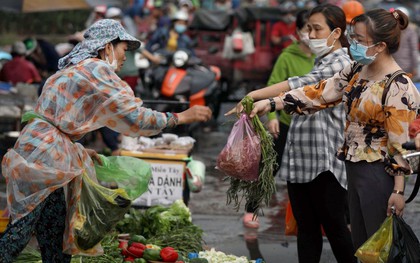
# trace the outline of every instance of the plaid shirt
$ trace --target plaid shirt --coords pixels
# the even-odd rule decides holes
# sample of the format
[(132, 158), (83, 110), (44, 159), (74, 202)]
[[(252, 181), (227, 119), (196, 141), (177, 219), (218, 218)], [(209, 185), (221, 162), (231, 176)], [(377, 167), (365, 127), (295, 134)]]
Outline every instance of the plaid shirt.
[[(344, 162), (337, 159), (336, 156), (337, 149), (342, 146), (344, 139), (344, 135), (345, 113), (342, 104), (332, 108), (323, 110), (310, 115), (293, 115), (281, 164), (278, 174), (279, 177), (293, 183), (306, 183), (311, 181), (317, 177), (320, 173), (327, 171), (331, 171), (336, 177), (339, 183), (346, 189), (347, 183)], [(350, 64), (351, 60), (347, 53), (347, 48), (342, 48), (331, 53), (321, 59), (316, 61), (313, 70), (309, 73), (300, 77), (292, 77), (287, 80), (291, 89), (295, 89), (303, 86), (317, 83), (321, 80), (329, 78)]]

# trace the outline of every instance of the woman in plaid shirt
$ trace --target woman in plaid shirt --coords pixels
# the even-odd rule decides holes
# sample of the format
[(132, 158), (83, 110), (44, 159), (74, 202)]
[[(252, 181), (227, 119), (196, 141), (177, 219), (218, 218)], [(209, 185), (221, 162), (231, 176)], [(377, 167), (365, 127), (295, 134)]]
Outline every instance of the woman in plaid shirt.
[[(408, 24), (408, 17), (401, 10), (374, 9), (354, 18), (351, 24), (351, 30), (349, 36), (351, 55), (356, 61), (332, 77), (317, 84), (296, 89), (274, 98), (274, 108), (300, 114), (311, 114), (320, 110), (328, 109), (343, 102), (346, 112), (345, 141), (338, 151), (338, 158), (345, 161), (348, 178), (349, 205), (353, 244), (356, 249), (376, 232), (387, 216), (393, 213), (402, 216), (405, 204), (404, 195), (404, 176), (411, 173), (409, 165), (401, 156), (406, 153), (401, 144), (409, 140), (409, 125), (415, 118), (419, 110), (420, 95), (410, 78), (405, 74), (395, 74), (401, 69), (392, 56), (398, 49), (401, 32)], [(270, 110), (270, 100), (261, 100), (254, 104), (255, 108), (250, 115), (263, 114)]]
[[(322, 225), (329, 240), (335, 256), (338, 262), (356, 262), (350, 234), (345, 218), (346, 198), (346, 190), (347, 182), (344, 164), (335, 157), (336, 149), (344, 143), (343, 133), (345, 121), (345, 113), (342, 106), (338, 106), (306, 116), (293, 116), (290, 126), (281, 164), (278, 175), (287, 180), (288, 192), (293, 211), (298, 227), (298, 256), (300, 262), (319, 262), (321, 256), (323, 241), (321, 229)], [(348, 42), (344, 34), (346, 23), (344, 12), (337, 6), (328, 4), (318, 6), (310, 11), (308, 25), (311, 51), (317, 55), (314, 67), (311, 72), (303, 76), (292, 77), (287, 80), (247, 94), (255, 100), (276, 96), (282, 92), (295, 89), (305, 85), (314, 84), (323, 79), (331, 77), (351, 63), (347, 48)], [(241, 111), (241, 105), (236, 108)], [(236, 110), (232, 110), (228, 114)]]

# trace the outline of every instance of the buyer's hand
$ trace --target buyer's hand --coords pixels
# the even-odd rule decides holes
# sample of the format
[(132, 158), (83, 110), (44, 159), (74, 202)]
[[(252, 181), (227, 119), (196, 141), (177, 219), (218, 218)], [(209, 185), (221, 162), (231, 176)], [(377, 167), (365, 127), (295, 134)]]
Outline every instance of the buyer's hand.
[(96, 151), (92, 149), (85, 149), (86, 151), (93, 161), (97, 161), (101, 166), (103, 164), (101, 159)]
[(210, 120), (212, 116), (212, 112), (210, 108), (206, 106), (202, 106), (196, 105), (180, 113), (178, 113), (178, 124), (187, 124), (195, 122), (205, 122)]
[(268, 121), (267, 126), (269, 133), (274, 137), (272, 138), (277, 139), (279, 135), (280, 131), (280, 127), (278, 119), (273, 119)]
[(387, 217), (388, 216), (392, 215), (392, 207), (396, 208), (395, 209), (395, 214), (398, 216), (402, 216), (403, 214), (404, 209), (405, 205), (405, 201), (404, 196), (400, 194), (392, 193), (388, 201), (387, 213)]
[(271, 110), (270, 102), (268, 99), (264, 99), (253, 103), (254, 107), (252, 111), (250, 112), (249, 117), (252, 118), (257, 115), (260, 116), (261, 116), (267, 113)]

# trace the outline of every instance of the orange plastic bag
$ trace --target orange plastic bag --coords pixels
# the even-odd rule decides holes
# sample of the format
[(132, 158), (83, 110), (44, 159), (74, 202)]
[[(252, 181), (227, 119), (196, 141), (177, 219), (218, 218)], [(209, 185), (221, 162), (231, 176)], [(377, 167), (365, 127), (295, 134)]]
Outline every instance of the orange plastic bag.
[[(296, 220), (293, 214), (293, 213), (290, 201), (289, 200), (286, 207), (285, 222), (285, 235), (294, 236), (296, 236), (298, 232), (298, 229)], [(325, 232), (321, 224), (322, 235), (325, 236)]]
[(297, 236), (297, 224), (293, 214), (290, 201), (289, 200), (286, 207), (285, 222), (285, 235)]

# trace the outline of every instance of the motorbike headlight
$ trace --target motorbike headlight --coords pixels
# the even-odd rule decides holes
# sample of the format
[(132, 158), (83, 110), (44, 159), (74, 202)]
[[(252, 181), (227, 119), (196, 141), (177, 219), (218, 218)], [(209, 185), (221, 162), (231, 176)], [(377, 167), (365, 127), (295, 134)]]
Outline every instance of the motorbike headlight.
[(178, 51), (176, 51), (173, 56), (173, 64), (177, 67), (183, 67), (186, 63), (188, 60), (188, 55), (186, 51), (180, 50)]

